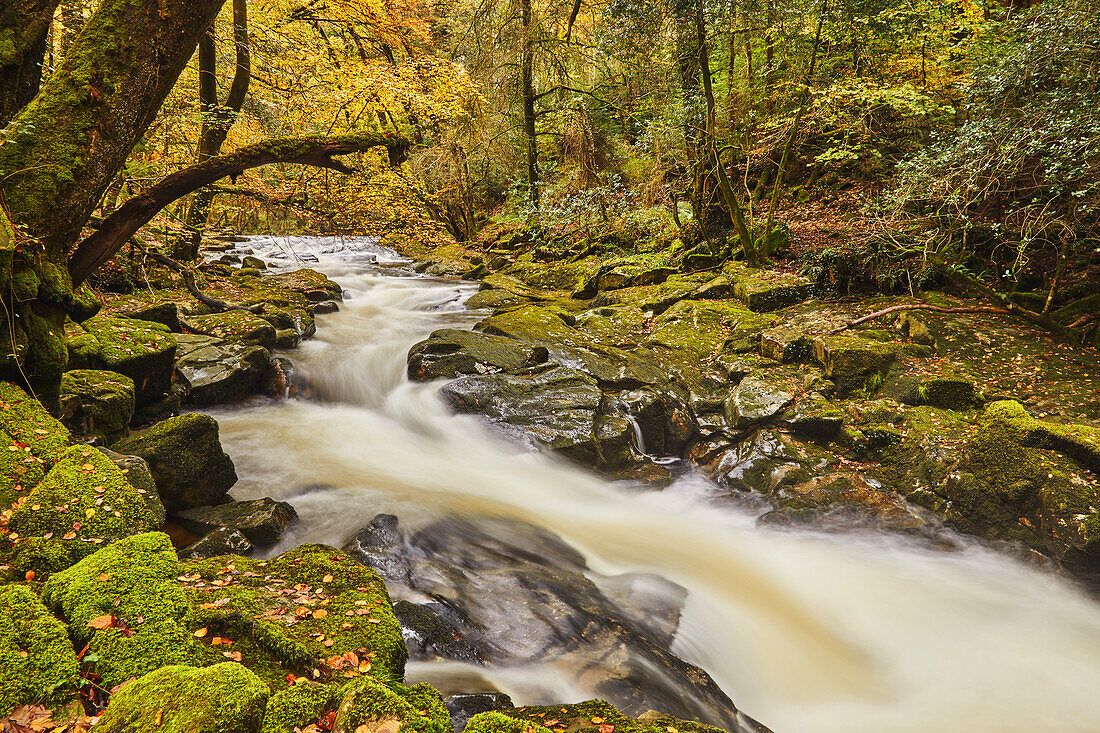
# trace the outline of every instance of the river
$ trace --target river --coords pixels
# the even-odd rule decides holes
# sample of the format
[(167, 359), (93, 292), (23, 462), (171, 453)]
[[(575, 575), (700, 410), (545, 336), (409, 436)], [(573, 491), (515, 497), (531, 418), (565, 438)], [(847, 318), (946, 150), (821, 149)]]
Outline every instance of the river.
[[(584, 555), (594, 575), (607, 576), (630, 571), (653, 572), (689, 590), (673, 651), (705, 669), (744, 712), (781, 733), (944, 731), (1100, 731), (1100, 606), (1067, 582), (974, 545), (948, 553), (894, 536), (781, 530), (756, 527), (754, 511), (715, 500), (716, 487), (691, 474), (661, 492), (607, 482), (546, 455), (528, 453), (496, 436), (473, 417), (450, 415), (437, 397), (438, 385), (409, 383), (404, 374), (407, 349), (439, 327), (470, 327), (483, 315), (465, 310), (463, 302), (476, 285), (412, 275), (396, 254), (362, 238), (257, 238), (243, 244), (274, 264), (317, 268), (346, 288), (340, 312), (318, 317), (318, 335), (289, 354), (299, 374), (314, 388), (314, 399), (258, 400), (216, 411), (224, 445), (238, 468), (237, 498), (268, 496), (292, 502), (302, 521), (281, 546), (318, 542), (341, 546), (379, 512), (396, 514), (404, 526), (419, 527), (441, 516), (481, 514), (530, 521), (559, 535)], [(579, 701), (592, 695), (582, 682), (548, 673), (532, 663), (488, 672), (496, 684), (520, 704)], [(410, 665), (410, 673), (434, 680), (431, 665)], [(456, 663), (448, 662), (434, 673), (453, 674)]]

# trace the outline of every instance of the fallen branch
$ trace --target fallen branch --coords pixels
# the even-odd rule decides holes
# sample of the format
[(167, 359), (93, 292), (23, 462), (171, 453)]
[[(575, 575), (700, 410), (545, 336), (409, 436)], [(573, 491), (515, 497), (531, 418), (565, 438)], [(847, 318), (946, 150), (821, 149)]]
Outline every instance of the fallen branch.
[(988, 313), (1008, 315), (1012, 315), (1013, 311), (1003, 308), (988, 306), (960, 307), (948, 307), (925, 304), (908, 304), (892, 306), (850, 321), (828, 333), (835, 334), (862, 324), (896, 312), (910, 310), (925, 310), (943, 313), (962, 314)]
[(333, 157), (385, 146), (392, 164), (396, 165), (403, 159), (408, 148), (408, 140), (392, 133), (371, 132), (329, 137), (306, 137), (273, 139), (242, 148), (232, 153), (213, 157), (167, 176), (142, 194), (127, 201), (102, 221), (99, 228), (79, 243), (69, 258), (69, 269), (74, 286), (78, 285), (119, 250), (143, 226), (165, 207), (180, 198), (225, 177), (235, 177), (247, 169), (274, 163), (296, 163), (351, 173), (356, 171)]
[(233, 305), (212, 297), (201, 292), (196, 284), (194, 275), (191, 270), (180, 263), (160, 253), (144, 248), (144, 253), (153, 260), (179, 273), (182, 278), (186, 288), (194, 298), (216, 312), (221, 312), (229, 310), (238, 310), (258, 314), (263, 313), (264, 309), (263, 304), (257, 304), (250, 307)]

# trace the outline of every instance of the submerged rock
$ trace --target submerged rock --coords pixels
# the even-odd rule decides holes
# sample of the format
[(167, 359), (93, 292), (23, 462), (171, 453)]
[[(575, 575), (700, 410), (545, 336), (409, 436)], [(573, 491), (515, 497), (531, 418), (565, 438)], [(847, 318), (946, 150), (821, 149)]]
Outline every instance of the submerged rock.
[(190, 413), (162, 421), (113, 445), (115, 451), (141, 456), (147, 462), (156, 482), (161, 499), (170, 514), (189, 508), (216, 504), (236, 482), (237, 478), (232, 461), (221, 447), (217, 423), (212, 417), (198, 413)]
[(443, 657), (505, 665), (532, 662), (550, 665), (576, 678), (589, 680), (594, 692), (637, 714), (654, 708), (684, 717), (729, 723), (734, 706), (705, 672), (676, 657), (667, 649), (685, 593), (682, 588), (658, 579), (622, 578), (610, 582), (610, 595), (589, 579), (584, 557), (552, 533), (528, 524), (504, 520), (448, 518), (435, 522), (392, 546), (403, 562), (383, 564), (381, 569), (403, 566), (408, 572), (388, 579), (395, 591), (437, 599), (425, 605), (402, 604), (400, 613), (412, 622), (406, 636), (419, 659)]

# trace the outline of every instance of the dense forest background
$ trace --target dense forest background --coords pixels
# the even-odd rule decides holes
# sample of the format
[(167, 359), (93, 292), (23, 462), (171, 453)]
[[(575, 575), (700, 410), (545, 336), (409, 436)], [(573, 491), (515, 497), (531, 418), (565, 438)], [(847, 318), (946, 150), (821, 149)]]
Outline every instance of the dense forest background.
[[(598, 246), (643, 253), (673, 246), (696, 252), (700, 265), (730, 258), (775, 262), (810, 275), (836, 293), (867, 287), (886, 292), (913, 292), (949, 280), (1079, 341), (1096, 336), (1097, 303), (1083, 303), (1073, 324), (1054, 324), (1048, 313), (1100, 290), (1100, 6), (1093, 0), (1029, 4), (949, 0), (798, 0), (794, 1), (460, 0), (432, 3), (413, 0), (236, 0), (226, 5), (109, 185), (96, 187), (96, 216), (103, 217), (181, 168), (249, 144), (290, 136), (335, 136), (370, 129), (408, 142), (401, 150), (359, 145), (345, 164), (301, 167), (279, 156), (188, 194), (159, 201), (151, 235), (178, 259), (194, 259), (203, 231), (363, 233), (408, 236), (440, 246), (455, 241), (490, 251), (503, 226), (523, 229), (551, 258), (581, 256)], [(20, 0), (0, 19), (9, 39), (27, 15), (44, 19), (32, 51), (0, 45), (5, 57), (4, 122), (22, 108), (13, 85), (47, 83), (100, 6), (87, 0), (56, 3)], [(130, 288), (134, 271), (132, 250), (91, 276), (98, 287)], [(0, 134), (0, 151), (28, 132), (26, 110)], [(3, 186), (18, 189), (28, 170), (13, 153)], [(94, 267), (69, 265), (76, 283)], [(9, 213), (17, 225), (40, 214)]]

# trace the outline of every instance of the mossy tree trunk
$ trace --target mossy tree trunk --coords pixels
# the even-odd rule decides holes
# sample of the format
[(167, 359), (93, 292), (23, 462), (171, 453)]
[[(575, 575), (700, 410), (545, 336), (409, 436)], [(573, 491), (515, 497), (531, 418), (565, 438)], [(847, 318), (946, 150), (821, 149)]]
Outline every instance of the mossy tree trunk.
[(0, 126), (4, 125), (34, 98), (40, 87), (48, 30), (59, 0), (6, 0), (0, 12)]
[[(0, 153), (0, 192), (3, 196), (7, 245), (0, 252), (0, 293), (4, 319), (0, 329), (0, 377), (28, 385), (47, 406), (55, 408), (61, 374), (66, 363), (65, 316), (80, 311), (66, 267), (69, 253), (98, 202), (157, 113), (193, 51), (201, 33), (209, 27), (224, 0), (103, 0), (62, 61), (31, 101), (22, 106), (6, 126)], [(37, 23), (48, 25), (57, 4), (51, 0), (19, 0), (4, 10), (3, 23), (9, 21), (12, 6), (22, 15), (8, 27), (7, 38), (33, 35)]]

